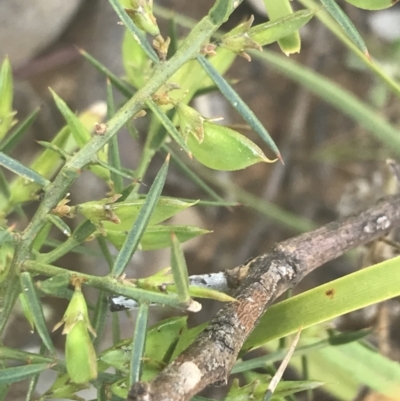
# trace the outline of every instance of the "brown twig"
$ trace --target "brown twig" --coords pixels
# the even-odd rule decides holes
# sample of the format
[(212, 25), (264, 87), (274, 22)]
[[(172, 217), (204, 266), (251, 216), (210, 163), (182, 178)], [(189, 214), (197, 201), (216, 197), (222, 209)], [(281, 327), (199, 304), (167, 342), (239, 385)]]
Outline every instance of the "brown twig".
[(150, 382), (139, 382), (133, 385), (128, 397), (129, 401), (181, 401), (188, 400), (208, 385), (225, 384), (232, 367), (243, 344), (267, 308), (281, 293), (293, 287), (309, 273), (323, 264), (340, 256), (347, 251), (381, 237), (400, 224), (400, 195), (386, 197), (367, 210), (341, 221), (336, 221), (311, 232), (303, 234), (280, 243), (269, 253), (254, 258), (245, 266), (248, 270), (245, 278), (233, 295), (239, 302), (229, 303), (224, 306), (211, 321), (208, 326), (183, 353)]

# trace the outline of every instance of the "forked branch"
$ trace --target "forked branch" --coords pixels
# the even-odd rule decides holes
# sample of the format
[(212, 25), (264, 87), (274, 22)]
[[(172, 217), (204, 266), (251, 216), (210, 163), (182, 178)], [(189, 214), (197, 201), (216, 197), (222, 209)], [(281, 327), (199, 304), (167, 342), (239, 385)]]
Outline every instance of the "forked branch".
[(370, 208), (344, 220), (333, 222), (313, 231), (295, 237), (277, 244), (271, 252), (257, 257), (238, 269), (245, 277), (233, 295), (239, 301), (226, 304), (211, 321), (208, 326), (183, 353), (150, 382), (139, 382), (133, 385), (128, 397), (128, 401), (181, 401), (188, 400), (208, 385), (225, 384), (242, 346), (262, 315), (276, 298), (286, 290), (293, 287), (312, 271), (327, 262), (358, 246), (368, 243), (381, 237), (400, 224), (400, 195), (384, 197)]

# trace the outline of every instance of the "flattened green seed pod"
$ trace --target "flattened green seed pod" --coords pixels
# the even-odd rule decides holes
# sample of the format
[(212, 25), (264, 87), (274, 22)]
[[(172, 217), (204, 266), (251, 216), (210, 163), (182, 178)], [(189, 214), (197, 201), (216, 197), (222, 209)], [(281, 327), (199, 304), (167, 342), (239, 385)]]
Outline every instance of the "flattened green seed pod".
[(345, 0), (349, 3), (359, 8), (367, 10), (379, 10), (391, 7), (392, 6), (397, 3), (398, 0)]
[(66, 342), (66, 363), (67, 371), (72, 381), (79, 384), (86, 383), (97, 377), (97, 365), (96, 354), (86, 326), (85, 322), (82, 320), (77, 322), (67, 335)]
[[(269, 16), (270, 20), (273, 21), (286, 16), (291, 15), (293, 11), (289, 0), (282, 0), (278, 1), (274, 0), (264, 0), (265, 5)], [(278, 43), (282, 51), (287, 55), (300, 52), (301, 44), (300, 36), (298, 30), (278, 40)]]
[(248, 138), (229, 128), (206, 121), (204, 124), (204, 138), (201, 143), (192, 135), (188, 136), (187, 144), (194, 157), (202, 164), (212, 169), (227, 171), (239, 170), (260, 162), (273, 162), (274, 160), (268, 159), (260, 148)]

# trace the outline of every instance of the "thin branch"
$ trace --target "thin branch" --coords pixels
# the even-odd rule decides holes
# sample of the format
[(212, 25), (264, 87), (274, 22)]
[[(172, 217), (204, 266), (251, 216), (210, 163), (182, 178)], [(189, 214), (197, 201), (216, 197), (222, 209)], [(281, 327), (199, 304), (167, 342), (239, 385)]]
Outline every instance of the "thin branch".
[(395, 227), (400, 225), (400, 195), (385, 197), (372, 207), (345, 220), (333, 222), (316, 230), (298, 236), (280, 243), (269, 253), (257, 257), (238, 269), (246, 276), (233, 296), (240, 302), (226, 303), (211, 321), (208, 326), (182, 354), (150, 382), (139, 382), (133, 385), (128, 397), (128, 401), (181, 401), (188, 400), (208, 385), (218, 385), (225, 384), (242, 345), (256, 325), (259, 319), (276, 298), (286, 290), (295, 286), (308, 274), (319, 266), (340, 256), (347, 251), (372, 241), (386, 234)]

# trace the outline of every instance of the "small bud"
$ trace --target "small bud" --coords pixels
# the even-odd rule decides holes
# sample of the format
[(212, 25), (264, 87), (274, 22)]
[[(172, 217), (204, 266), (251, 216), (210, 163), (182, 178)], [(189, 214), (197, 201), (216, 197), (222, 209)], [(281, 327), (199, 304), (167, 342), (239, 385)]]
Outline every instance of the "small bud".
[(69, 194), (67, 194), (65, 198), (60, 201), (57, 205), (52, 211), (53, 214), (60, 217), (72, 217), (73, 215), (72, 208), (67, 204), (71, 201), (68, 198)]
[(97, 360), (94, 348), (88, 332), (89, 331), (95, 336), (96, 334), (90, 322), (86, 303), (80, 287), (81, 283), (78, 279), (74, 281), (75, 291), (62, 320), (54, 327), (53, 331), (65, 324), (62, 334), (66, 334), (66, 363), (67, 371), (72, 381), (80, 384), (85, 383), (97, 377)]
[(248, 21), (241, 24), (223, 36), (221, 40), (220, 46), (229, 50), (245, 58), (249, 61), (251, 61), (250, 56), (244, 51), (247, 49), (253, 49), (257, 50), (262, 51), (260, 44), (253, 40), (249, 35), (249, 31), (252, 24), (254, 20), (254, 16), (251, 16)]
[(120, 219), (115, 214), (110, 206), (112, 204), (119, 199), (121, 195), (117, 194), (111, 197), (107, 198), (97, 201), (92, 201), (77, 205), (75, 208), (75, 210), (83, 215), (90, 220), (93, 224), (97, 225), (101, 225), (101, 221), (109, 221), (115, 224), (120, 224)]
[(152, 100), (161, 106), (171, 105), (175, 105), (176, 101), (170, 97), (170, 92), (176, 90), (180, 89), (180, 85), (173, 83), (167, 83), (161, 87), (153, 96), (152, 94)]
[(185, 139), (190, 135), (188, 134), (193, 134), (196, 138), (199, 143), (203, 142), (204, 136), (204, 124), (205, 118), (193, 108), (182, 103), (179, 103), (176, 107), (180, 125), (180, 130)]
[(168, 36), (165, 40), (161, 35), (157, 35), (154, 39), (153, 42), (153, 46), (154, 48), (157, 52), (161, 60), (165, 60), (167, 56), (168, 50), (171, 40)]
[(106, 133), (107, 129), (107, 124), (103, 123), (95, 123), (95, 134), (98, 135), (104, 135)]
[(215, 50), (216, 50), (217, 46), (214, 44), (209, 43), (204, 45), (203, 45), (200, 51), (201, 54), (208, 56), (216, 56), (217, 54)]
[(138, 28), (148, 33), (153, 36), (157, 36), (161, 34), (160, 33), (156, 20), (153, 14), (153, 4), (152, 0), (131, 0), (131, 8), (125, 10), (126, 11)]

